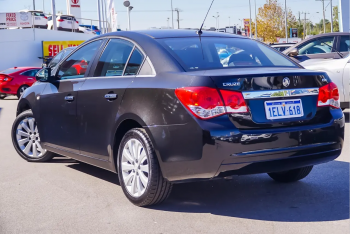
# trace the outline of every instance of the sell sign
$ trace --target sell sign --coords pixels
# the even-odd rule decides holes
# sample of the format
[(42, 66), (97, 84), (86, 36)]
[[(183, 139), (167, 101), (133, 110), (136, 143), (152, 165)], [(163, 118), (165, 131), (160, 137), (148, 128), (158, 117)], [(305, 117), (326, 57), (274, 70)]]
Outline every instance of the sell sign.
[(33, 24), (32, 19), (32, 15), (28, 12), (16, 12), (12, 13), (0, 13), (0, 28), (10, 28), (12, 27), (17, 28), (28, 27), (32, 27)]
[(85, 41), (44, 41), (42, 42), (43, 48), (43, 57), (53, 57), (59, 53), (62, 50), (69, 47), (77, 46), (84, 42)]

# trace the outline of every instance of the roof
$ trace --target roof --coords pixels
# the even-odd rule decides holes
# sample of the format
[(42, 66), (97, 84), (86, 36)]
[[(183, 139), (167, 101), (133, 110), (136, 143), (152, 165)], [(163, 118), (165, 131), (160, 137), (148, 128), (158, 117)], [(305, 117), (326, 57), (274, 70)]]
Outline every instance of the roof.
[[(181, 37), (197, 37), (198, 35), (196, 30), (191, 30), (171, 29), (167, 30), (162, 29), (158, 30), (147, 30), (131, 31), (142, 34), (147, 35), (153, 38), (162, 38)], [(228, 37), (245, 38), (245, 37), (233, 34), (217, 32), (209, 31), (204, 31), (203, 29), (202, 37)]]

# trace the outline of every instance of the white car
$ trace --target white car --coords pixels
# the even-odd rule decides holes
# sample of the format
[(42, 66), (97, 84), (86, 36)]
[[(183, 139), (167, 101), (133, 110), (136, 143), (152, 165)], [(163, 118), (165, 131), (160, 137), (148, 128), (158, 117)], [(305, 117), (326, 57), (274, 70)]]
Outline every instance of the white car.
[[(75, 18), (73, 15), (57, 15), (56, 18), (56, 22), (57, 30), (63, 31), (78, 32), (79, 32), (79, 23)], [(53, 23), (52, 16), (49, 16), (48, 21), (48, 25), (47, 29), (52, 30), (53, 30)]]
[(349, 108), (349, 96), (350, 74), (350, 54), (345, 57), (340, 59), (310, 59), (300, 63), (304, 68), (311, 70), (323, 71), (327, 73), (331, 80), (338, 86), (340, 98), (340, 105), (342, 109)]
[(80, 26), (79, 27), (79, 32), (81, 33), (92, 34), (96, 35), (96, 32), (90, 29), (91, 28), (87, 28)]
[(35, 28), (44, 28), (46, 29), (48, 25), (48, 20), (47, 16), (42, 12), (44, 11), (28, 10), (22, 10), (19, 12), (30, 12), (33, 18), (33, 23)]

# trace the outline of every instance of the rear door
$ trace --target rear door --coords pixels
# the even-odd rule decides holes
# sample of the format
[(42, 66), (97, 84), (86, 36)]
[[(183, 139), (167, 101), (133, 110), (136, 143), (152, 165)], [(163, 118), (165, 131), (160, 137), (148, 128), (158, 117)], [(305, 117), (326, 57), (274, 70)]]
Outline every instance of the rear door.
[(48, 83), (40, 97), (40, 120), (38, 121), (38, 125), (41, 137), (41, 141), (48, 146), (61, 149), (75, 153), (79, 153), (79, 140), (77, 114), (77, 107), (78, 97), (77, 93), (85, 81), (85, 73), (78, 73), (75, 66), (83, 60), (90, 66), (94, 58), (102, 43), (102, 40), (96, 40), (85, 45), (76, 51), (60, 64), (55, 73), (58, 81), (52, 83)]
[(29, 86), (30, 86), (34, 83), (36, 82), (35, 76), (36, 74), (40, 69), (30, 69), (32, 70), (28, 70), (20, 74), (22, 76), (22, 80), (23, 84), (25, 84)]
[(136, 75), (144, 57), (140, 50), (135, 47), (133, 43), (120, 39), (111, 39), (108, 43), (101, 56), (95, 63), (96, 68), (90, 72), (91, 76), (86, 81), (81, 88), (78, 93), (79, 98), (78, 102), (80, 147), (81, 153), (88, 156), (105, 160), (108, 160), (110, 149), (111, 151), (111, 141), (114, 136), (114, 127), (117, 117), (119, 106), (126, 88), (131, 84), (135, 75)]

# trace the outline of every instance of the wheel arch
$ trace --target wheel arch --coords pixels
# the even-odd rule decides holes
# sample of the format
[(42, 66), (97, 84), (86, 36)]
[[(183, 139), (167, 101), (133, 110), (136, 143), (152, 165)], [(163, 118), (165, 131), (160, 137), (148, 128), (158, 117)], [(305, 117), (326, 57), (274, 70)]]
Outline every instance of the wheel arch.
[(29, 101), (25, 99), (21, 99), (18, 104), (17, 108), (16, 115), (17, 116), (23, 112), (27, 110), (33, 109), (32, 108), (29, 102), (27, 102)]
[[(120, 144), (122, 139), (125, 134), (125, 133), (134, 128), (141, 128), (145, 129), (146, 132), (150, 138), (153, 146), (156, 149), (156, 147), (153, 136), (152, 135), (144, 121), (138, 116), (134, 114), (130, 113), (126, 114), (125, 114), (118, 119), (120, 119), (116, 125), (117, 126), (114, 132), (113, 138), (111, 142), (112, 142), (112, 150), (111, 159), (115, 168), (115, 171), (118, 172), (117, 167), (118, 169), (118, 153)], [(159, 152), (156, 150), (156, 154), (159, 162), (161, 164)]]

